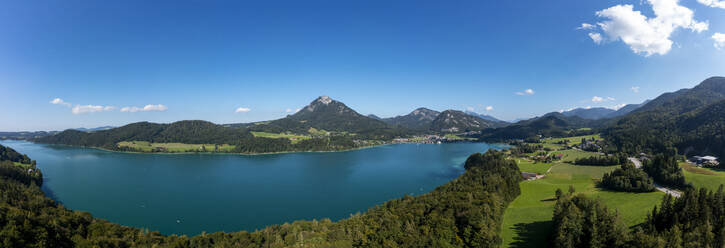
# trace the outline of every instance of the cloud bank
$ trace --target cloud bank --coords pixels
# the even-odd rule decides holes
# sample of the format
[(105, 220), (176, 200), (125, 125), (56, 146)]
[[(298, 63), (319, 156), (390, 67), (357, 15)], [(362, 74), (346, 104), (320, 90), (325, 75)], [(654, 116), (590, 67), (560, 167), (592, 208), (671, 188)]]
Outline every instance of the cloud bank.
[(167, 106), (160, 104), (152, 105), (154, 104), (148, 104), (150, 105), (146, 105), (142, 108), (137, 107), (133, 106), (129, 107), (124, 107), (119, 110), (122, 112), (128, 112), (133, 113), (138, 112), (159, 111), (165, 111), (169, 108)]
[[(605, 20), (597, 23), (598, 27), (606, 37), (598, 33), (590, 32), (589, 35), (595, 43), (599, 44), (605, 41), (615, 41), (620, 40), (629, 46), (634, 53), (642, 55), (646, 57), (657, 54), (660, 55), (665, 55), (672, 49), (673, 41), (669, 39), (673, 32), (680, 28), (687, 29), (699, 33), (703, 31), (708, 30), (709, 26), (708, 22), (701, 22), (694, 19), (694, 12), (686, 7), (679, 5), (679, 0), (649, 0), (647, 1), (651, 6), (656, 17), (649, 17), (645, 16), (639, 11), (635, 11), (633, 5), (628, 4), (622, 5), (618, 5), (596, 12), (596, 16)], [(698, 0), (701, 1), (713, 1), (711, 0)], [(586, 26), (582, 23), (582, 27)]]
[(252, 110), (249, 108), (244, 107), (240, 107), (236, 109), (235, 112), (236, 113), (244, 113), (249, 112)]
[(531, 89), (527, 89), (522, 92), (515, 92), (516, 95), (532, 95), (536, 93)]

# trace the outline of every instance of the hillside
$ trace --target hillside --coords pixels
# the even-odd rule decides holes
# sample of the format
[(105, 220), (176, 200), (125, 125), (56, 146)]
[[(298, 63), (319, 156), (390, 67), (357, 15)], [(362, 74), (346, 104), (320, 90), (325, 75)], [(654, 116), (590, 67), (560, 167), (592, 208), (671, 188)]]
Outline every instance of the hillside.
[(480, 139), (484, 141), (503, 141), (513, 139), (524, 139), (541, 135), (545, 137), (558, 137), (582, 134), (576, 130), (583, 128), (590, 128), (599, 125), (597, 121), (583, 119), (575, 116), (569, 117), (557, 112), (553, 112), (543, 116), (522, 121), (505, 127), (494, 129), (489, 129), (482, 132)]
[(419, 108), (406, 115), (399, 116), (388, 118), (383, 119), (383, 121), (391, 125), (398, 126), (410, 129), (421, 130), (426, 130), (430, 128), (430, 125), (440, 113), (440, 112), (432, 110), (425, 108)]
[(712, 77), (691, 89), (685, 89), (670, 93), (666, 93), (649, 102), (642, 107), (623, 117), (604, 131), (604, 135), (617, 147), (622, 151), (633, 153), (644, 152), (671, 152), (672, 148), (677, 148), (680, 153), (725, 155), (723, 148), (725, 142), (724, 131), (722, 122), (725, 118), (725, 77)]
[(590, 119), (595, 120), (605, 118), (612, 114), (616, 112), (615, 110), (607, 108), (599, 107), (594, 108), (579, 108), (567, 111), (562, 112), (562, 115), (569, 117), (577, 117), (585, 119)]
[(494, 122), (486, 120), (476, 116), (469, 115), (461, 111), (453, 110), (447, 110), (440, 113), (430, 124), (430, 130), (437, 132), (455, 132), (478, 131), (496, 126)]
[(502, 127), (510, 124), (509, 122), (501, 120), (490, 115), (482, 114), (471, 111), (465, 111), (465, 113), (470, 115), (478, 117), (482, 119), (490, 121), (494, 124), (493, 127)]

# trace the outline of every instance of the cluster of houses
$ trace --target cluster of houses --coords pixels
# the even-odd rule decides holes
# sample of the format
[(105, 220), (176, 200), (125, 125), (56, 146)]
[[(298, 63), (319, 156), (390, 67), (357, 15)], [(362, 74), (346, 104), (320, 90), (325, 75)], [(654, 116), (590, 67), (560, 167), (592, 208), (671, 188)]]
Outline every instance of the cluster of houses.
[(701, 167), (716, 167), (719, 165), (718, 158), (713, 156), (694, 156), (689, 160), (693, 163)]
[(422, 136), (418, 136), (411, 138), (396, 138), (391, 142), (395, 144), (400, 143), (405, 143), (426, 144), (439, 144), (451, 142), (459, 141), (459, 139), (450, 139), (444, 136), (434, 135), (426, 135)]
[(585, 140), (583, 139), (581, 143), (578, 146), (578, 148), (584, 151), (590, 151), (595, 152), (600, 151), (603, 145), (603, 141), (601, 140)]

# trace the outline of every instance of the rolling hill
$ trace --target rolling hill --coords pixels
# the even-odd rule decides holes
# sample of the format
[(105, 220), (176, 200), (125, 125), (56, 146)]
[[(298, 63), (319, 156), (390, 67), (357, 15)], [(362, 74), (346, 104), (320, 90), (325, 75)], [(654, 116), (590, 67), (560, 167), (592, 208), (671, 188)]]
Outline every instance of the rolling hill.
[(467, 114), (461, 111), (453, 110), (447, 110), (440, 113), (430, 124), (430, 130), (437, 132), (448, 132), (450, 133), (472, 131), (479, 131), (487, 128), (491, 128), (497, 125), (495, 122), (483, 119), (479, 117)]

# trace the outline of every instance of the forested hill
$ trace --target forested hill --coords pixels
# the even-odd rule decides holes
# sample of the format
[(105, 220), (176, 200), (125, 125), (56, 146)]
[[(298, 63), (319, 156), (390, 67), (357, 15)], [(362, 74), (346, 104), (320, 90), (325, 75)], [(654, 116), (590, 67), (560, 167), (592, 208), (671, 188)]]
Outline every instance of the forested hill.
[(545, 137), (560, 137), (578, 135), (589, 131), (576, 131), (583, 128), (589, 128), (599, 126), (604, 121), (593, 120), (589, 120), (574, 116), (565, 116), (557, 111), (543, 116), (523, 121), (500, 128), (494, 129), (487, 129), (482, 132), (479, 138), (484, 141), (492, 142), (496, 142), (514, 139), (524, 139), (534, 137), (541, 135)]
[(430, 124), (430, 130), (437, 132), (449, 132), (453, 133), (457, 132), (476, 131), (499, 126), (499, 123), (483, 119), (479, 117), (464, 113), (465, 112), (454, 110), (447, 110), (440, 113)]
[(144, 122), (133, 123), (117, 128), (93, 132), (89, 133), (75, 130), (67, 130), (57, 134), (36, 139), (35, 141), (40, 143), (74, 145), (78, 146), (97, 147), (111, 149), (115, 149), (117, 143), (123, 141), (143, 141), (164, 143), (167, 142), (173, 142), (193, 144), (236, 144), (241, 140), (251, 138), (251, 135), (245, 130), (226, 127), (209, 122), (196, 120), (198, 121), (181, 121), (168, 124), (163, 124)]
[(458, 178), (426, 194), (414, 197), (408, 196), (386, 202), (365, 212), (337, 222), (328, 220), (296, 221), (291, 224), (273, 225), (255, 232), (216, 233), (206, 234), (191, 237), (174, 235), (168, 236), (111, 223), (94, 217), (87, 213), (69, 210), (48, 198), (35, 183), (27, 183), (8, 176), (9, 171), (0, 170), (0, 202), (0, 234), (0, 243), (5, 247), (179, 247), (375, 247), (499, 247), (501, 243), (500, 231), (504, 212), (509, 203), (520, 194), (519, 182), (523, 180), (514, 160), (507, 160), (501, 152), (491, 151), (484, 154), (472, 154), (465, 163), (466, 172)]
[(703, 155), (703, 154), (725, 156), (725, 93), (725, 77), (712, 77), (691, 89), (685, 89), (672, 93), (664, 94), (622, 118), (603, 131), (604, 136), (622, 151), (631, 153), (648, 152), (656, 153), (665, 152), (673, 152), (672, 148), (676, 148), (680, 154)]
[(425, 108), (418, 108), (406, 115), (399, 116), (388, 118), (382, 119), (387, 123), (392, 125), (399, 126), (411, 129), (422, 130), (426, 130), (430, 128), (430, 124), (440, 113), (440, 112), (432, 110)]

